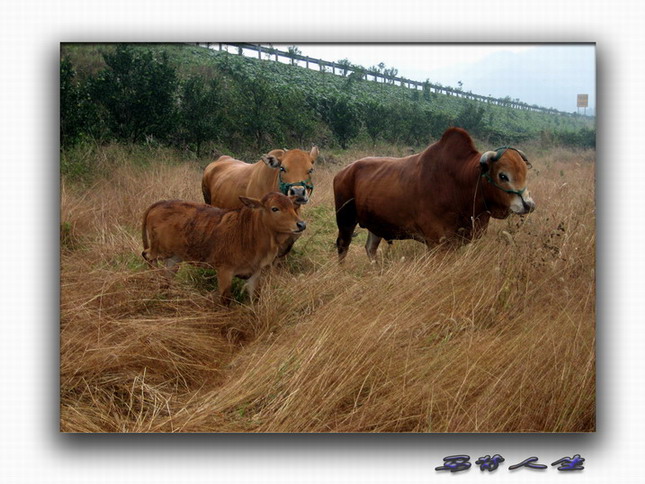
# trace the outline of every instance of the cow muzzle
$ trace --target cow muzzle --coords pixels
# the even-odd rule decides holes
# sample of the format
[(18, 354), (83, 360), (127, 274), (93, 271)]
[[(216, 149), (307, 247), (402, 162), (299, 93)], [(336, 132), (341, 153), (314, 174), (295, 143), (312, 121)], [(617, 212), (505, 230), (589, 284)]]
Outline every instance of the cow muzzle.
[(306, 223), (304, 221), (300, 221), (296, 222), (296, 224), (297, 229), (292, 233), (298, 234), (303, 232), (306, 228)]
[(516, 214), (521, 215), (527, 214), (533, 212), (535, 209), (536, 205), (527, 190), (525, 193), (515, 195), (514, 199), (510, 207), (511, 211)]
[(525, 213), (529, 213), (534, 211), (535, 209), (535, 204), (533, 200), (531, 199), (527, 199), (529, 200), (522, 200), (523, 206), (524, 210), (525, 208)]
[(292, 196), (296, 197), (295, 203), (299, 205), (305, 205), (309, 200), (307, 193), (306, 188), (301, 186), (294, 186), (289, 188), (288, 192), (288, 196)]

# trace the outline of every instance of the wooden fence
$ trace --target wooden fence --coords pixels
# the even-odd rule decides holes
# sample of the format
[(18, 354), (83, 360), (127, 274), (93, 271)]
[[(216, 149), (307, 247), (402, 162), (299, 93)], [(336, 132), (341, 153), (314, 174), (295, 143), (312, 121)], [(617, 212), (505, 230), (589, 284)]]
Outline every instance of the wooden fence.
[[(508, 98), (498, 98), (480, 95), (454, 88), (428, 82), (422, 82), (406, 79), (402, 77), (390, 76), (384, 73), (365, 69), (359, 73), (364, 75), (367, 80), (378, 82), (387, 83), (418, 90), (428, 89), (432, 92), (511, 108), (545, 113), (572, 116), (573, 113), (564, 112), (559, 110), (532, 105)], [(227, 51), (226, 46), (234, 47), (234, 53), (241, 54), (246, 50), (257, 52), (258, 59), (262, 59), (262, 54), (266, 55), (268, 59), (277, 61), (281, 58), (289, 59), (292, 64), (296, 65), (300, 62), (304, 62), (307, 69), (317, 66), (317, 70), (330, 72), (334, 74), (346, 76), (354, 72), (351, 65), (345, 65), (277, 49), (273, 47), (260, 44), (242, 43), (198, 43), (198, 45)]]

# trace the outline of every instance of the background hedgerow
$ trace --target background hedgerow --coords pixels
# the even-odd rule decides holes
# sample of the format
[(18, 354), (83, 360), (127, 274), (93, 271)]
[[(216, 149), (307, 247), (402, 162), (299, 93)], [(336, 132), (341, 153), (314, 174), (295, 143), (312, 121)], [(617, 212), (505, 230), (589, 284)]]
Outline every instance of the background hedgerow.
[[(308, 146), (315, 144), (324, 149), (349, 147), (358, 142), (383, 143), (421, 147), (438, 138), (449, 126), (460, 126), (478, 138), (495, 145), (522, 143), (540, 137), (552, 144), (577, 148), (595, 148), (595, 119), (575, 114), (560, 115), (516, 109), (432, 92), (429, 87), (422, 92), (399, 86), (368, 81), (356, 65), (353, 74), (342, 76), (275, 62), (245, 57), (187, 44), (63, 44), (61, 51), (60, 77), (61, 87), (61, 144), (66, 149), (89, 139), (103, 142), (154, 143), (174, 147), (198, 157), (218, 153), (234, 154), (244, 159), (279, 146)], [(63, 164), (64, 173), (71, 167)]]

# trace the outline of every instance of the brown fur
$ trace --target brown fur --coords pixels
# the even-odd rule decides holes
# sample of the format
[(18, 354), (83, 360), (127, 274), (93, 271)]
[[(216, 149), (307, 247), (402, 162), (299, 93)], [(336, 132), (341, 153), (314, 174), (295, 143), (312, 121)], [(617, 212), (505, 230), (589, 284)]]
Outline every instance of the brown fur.
[[(240, 196), (259, 198), (263, 197), (266, 193), (279, 191), (279, 179), (280, 167), (284, 168), (282, 178), (285, 183), (295, 183), (313, 178), (311, 171), (319, 152), (315, 145), (309, 153), (299, 149), (287, 150), (277, 149), (271, 151), (262, 157), (258, 162), (251, 164), (233, 158), (229, 156), (222, 156), (217, 160), (206, 167), (202, 180), (202, 192), (206, 203), (218, 207), (228, 209), (236, 209), (241, 207)], [(299, 235), (295, 235), (286, 239), (280, 250), (280, 256), (286, 255)], [(299, 214), (300, 205), (296, 203), (296, 210)]]
[[(315, 146), (309, 153), (296, 149), (286, 151), (280, 149), (274, 150), (263, 156), (262, 160), (252, 164), (246, 163), (228, 156), (223, 156), (208, 165), (205, 170), (202, 181), (202, 189), (206, 203), (222, 208), (232, 209), (241, 208), (240, 196), (259, 198), (263, 197), (266, 193), (278, 191), (278, 182), (279, 166), (287, 170), (283, 172), (282, 176), (284, 183), (294, 183), (308, 179), (313, 176), (308, 171), (312, 169), (318, 154), (318, 150)], [(276, 166), (270, 166), (265, 159)]]
[(148, 208), (144, 215), (142, 233), (144, 250), (142, 254), (151, 266), (160, 261), (165, 261), (168, 275), (176, 271), (178, 263), (182, 261), (205, 264), (216, 269), (218, 273), (218, 285), (222, 304), (230, 302), (231, 279), (235, 276), (249, 279), (247, 286), (250, 296), (254, 295), (255, 286), (261, 270), (272, 263), (278, 253), (280, 245), (295, 232), (304, 229), (304, 224), (297, 214), (292, 199), (278, 193), (268, 193), (260, 200), (242, 197), (243, 208), (235, 210), (224, 210), (204, 204), (177, 200), (157, 202)]
[[(346, 255), (356, 223), (370, 231), (366, 248), (369, 256), (373, 258), (382, 237), (389, 241), (396, 239), (416, 239), (428, 245), (446, 240), (469, 240), (485, 232), (490, 217), (503, 218), (509, 216), (511, 204), (517, 196), (497, 189), (481, 176), (480, 157), (469, 134), (461, 128), (451, 128), (444, 133), (440, 141), (431, 145), (423, 152), (402, 158), (380, 158), (370, 157), (357, 160), (340, 171), (334, 178), (334, 192), (339, 233), (337, 247), (341, 260)], [(489, 165), (493, 180), (502, 171), (512, 175), (512, 183), (503, 188), (518, 190), (526, 186), (527, 165), (516, 151), (507, 150), (499, 160)]]

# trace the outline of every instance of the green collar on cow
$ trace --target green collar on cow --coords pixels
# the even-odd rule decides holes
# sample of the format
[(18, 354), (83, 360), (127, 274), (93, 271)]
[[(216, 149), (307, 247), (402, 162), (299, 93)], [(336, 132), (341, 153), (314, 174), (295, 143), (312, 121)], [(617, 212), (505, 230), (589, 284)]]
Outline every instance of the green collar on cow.
[(279, 171), (279, 189), (281, 193), (288, 196), (289, 189), (293, 186), (303, 186), (310, 191), (310, 195), (313, 191), (314, 187), (313, 183), (310, 178), (300, 181), (292, 183), (287, 183), (282, 180), (282, 171)]

